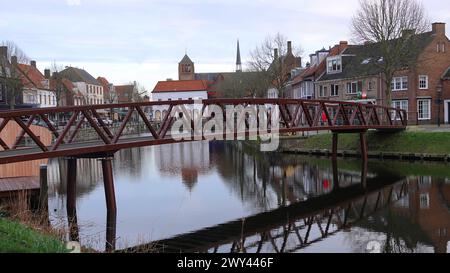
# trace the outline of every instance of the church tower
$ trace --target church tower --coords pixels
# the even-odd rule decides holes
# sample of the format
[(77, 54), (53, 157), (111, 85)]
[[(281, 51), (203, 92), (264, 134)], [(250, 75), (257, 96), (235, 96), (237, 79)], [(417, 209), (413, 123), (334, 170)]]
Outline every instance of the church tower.
[(236, 72), (242, 72), (242, 67), (240, 51), (239, 40), (237, 40), (237, 49), (236, 66)]
[(179, 75), (179, 80), (194, 80), (195, 78), (195, 73), (194, 64), (187, 54), (185, 54), (185, 55), (181, 61), (180, 60), (178, 69)]

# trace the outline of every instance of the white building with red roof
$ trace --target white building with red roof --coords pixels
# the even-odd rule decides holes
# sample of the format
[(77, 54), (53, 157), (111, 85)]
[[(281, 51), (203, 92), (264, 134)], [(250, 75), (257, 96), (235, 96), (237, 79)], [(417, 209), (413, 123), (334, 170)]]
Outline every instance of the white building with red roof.
[(33, 61), (29, 64), (25, 64), (17, 63), (14, 59), (13, 61), (17, 66), (21, 74), (21, 78), (23, 86), (23, 104), (34, 104), (39, 106), (37, 107), (53, 107), (57, 106), (56, 97), (54, 92), (50, 89), (50, 85), (49, 80), (45, 78), (43, 74), (37, 69), (36, 65), (36, 61)]
[[(152, 101), (161, 101), (184, 100), (203, 100), (208, 98), (208, 89), (209, 83), (205, 80), (185, 80), (175, 81), (170, 80), (166, 81), (159, 81), (152, 92)], [(156, 121), (160, 121), (164, 118), (167, 112), (168, 106), (154, 106), (153, 109), (153, 117)]]

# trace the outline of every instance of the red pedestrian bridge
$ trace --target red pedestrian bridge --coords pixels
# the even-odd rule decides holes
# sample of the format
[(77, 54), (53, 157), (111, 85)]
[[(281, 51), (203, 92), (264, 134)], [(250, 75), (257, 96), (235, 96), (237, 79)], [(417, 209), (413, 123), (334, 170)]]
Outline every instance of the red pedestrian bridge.
[[(363, 162), (367, 162), (367, 146), (365, 134), (368, 130), (377, 130), (383, 132), (393, 132), (405, 130), (407, 123), (407, 114), (404, 110), (367, 104), (339, 101), (280, 99), (212, 99), (210, 100), (184, 100), (118, 104), (63, 107), (5, 111), (0, 113), (0, 164), (59, 157), (66, 157), (68, 174), (67, 183), (67, 212), (69, 217), (76, 218), (76, 186), (77, 158), (100, 158), (102, 162), (103, 175), (108, 216), (108, 222), (115, 222), (117, 208), (113, 181), (112, 158), (115, 152), (123, 149), (191, 141), (212, 140), (235, 140), (244, 138), (269, 136), (273, 138), (281, 134), (315, 131), (333, 131), (333, 160), (337, 156), (338, 133), (359, 133)], [(19, 129), (14, 131), (8, 130), (13, 125)], [(114, 125), (109, 119), (118, 120)], [(47, 136), (41, 135), (44, 130)], [(41, 129), (36, 131), (36, 125)], [(368, 167), (365, 163), (363, 170)]]

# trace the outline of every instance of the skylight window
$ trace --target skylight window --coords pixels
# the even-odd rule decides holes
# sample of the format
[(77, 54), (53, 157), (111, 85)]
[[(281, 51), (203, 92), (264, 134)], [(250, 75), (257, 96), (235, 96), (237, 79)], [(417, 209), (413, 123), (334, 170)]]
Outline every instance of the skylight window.
[(364, 59), (362, 62), (362, 64), (364, 64), (365, 65), (370, 63), (372, 59), (373, 58), (366, 58), (368, 59)]

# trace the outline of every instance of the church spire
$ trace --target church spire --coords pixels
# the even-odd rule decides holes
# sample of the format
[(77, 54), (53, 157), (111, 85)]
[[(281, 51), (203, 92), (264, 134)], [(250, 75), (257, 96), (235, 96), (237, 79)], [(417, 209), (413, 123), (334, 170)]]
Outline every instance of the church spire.
[(238, 38), (237, 43), (237, 50), (236, 67), (236, 72), (242, 72), (242, 67), (240, 51), (239, 40)]

